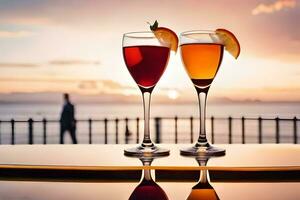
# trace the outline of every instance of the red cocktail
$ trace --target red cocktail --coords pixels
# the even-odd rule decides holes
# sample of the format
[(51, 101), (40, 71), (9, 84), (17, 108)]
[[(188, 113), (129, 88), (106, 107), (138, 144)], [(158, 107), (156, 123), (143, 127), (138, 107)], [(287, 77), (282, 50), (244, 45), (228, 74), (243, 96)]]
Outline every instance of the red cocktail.
[[(152, 143), (150, 136), (149, 122), (150, 116), (150, 105), (151, 93), (157, 83), (165, 70), (169, 59), (170, 53), (170, 49), (169, 44), (163, 42), (158, 39), (154, 32), (134, 32), (130, 33), (124, 34), (123, 39), (123, 55), (125, 63), (131, 75), (139, 87), (141, 91), (143, 96), (144, 116), (144, 136), (143, 141), (141, 145), (135, 148), (125, 149), (125, 155), (134, 156), (141, 156), (150, 154), (154, 156), (168, 155), (170, 150), (159, 148)], [(145, 188), (149, 188), (147, 185)]]
[(170, 53), (170, 49), (168, 47), (160, 46), (144, 45), (139, 46), (131, 46), (123, 47), (123, 52), (124, 60), (129, 71), (131, 75), (137, 84), (141, 87), (154, 87), (159, 80), (166, 68), (168, 61)]

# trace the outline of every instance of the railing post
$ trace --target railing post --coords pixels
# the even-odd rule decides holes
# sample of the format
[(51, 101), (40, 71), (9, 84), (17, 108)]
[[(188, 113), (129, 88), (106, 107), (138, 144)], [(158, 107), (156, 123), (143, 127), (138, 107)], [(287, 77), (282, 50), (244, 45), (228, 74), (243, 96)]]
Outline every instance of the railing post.
[(157, 117), (155, 117), (154, 121), (155, 119), (155, 129), (156, 139), (156, 143), (160, 143), (161, 128), (161, 118)]
[(190, 119), (190, 143), (193, 143), (193, 116), (191, 116)]
[(107, 144), (108, 140), (107, 135), (107, 121), (108, 121), (106, 117), (104, 120), (104, 132), (105, 138), (103, 139), (105, 139), (104, 143)]
[(297, 144), (297, 118), (296, 115), (293, 119), (293, 132), (294, 140), (294, 144)]
[(232, 118), (233, 117), (229, 116), (228, 121), (229, 125), (228, 123), (228, 129), (229, 133), (228, 131), (229, 141), (228, 139), (230, 145), (232, 142)]
[(242, 144), (245, 144), (245, 118), (243, 115), (242, 120)]
[(47, 144), (47, 127), (46, 129), (47, 125), (47, 121), (44, 117), (42, 121), (43, 125), (43, 144)]
[(92, 144), (92, 120), (90, 117), (88, 120), (88, 129), (89, 133), (88, 131), (89, 135), (89, 144)]
[(31, 117), (28, 121), (28, 129), (29, 127), (28, 132), (29, 130), (28, 135), (28, 140), (29, 138), (28, 143), (29, 144), (33, 144), (33, 120)]
[(15, 120), (13, 119), (11, 119), (11, 144), (14, 145), (15, 143)]
[(280, 143), (280, 139), (279, 126), (279, 119), (280, 121), (279, 117), (277, 117), (275, 118), (276, 126), (276, 142), (277, 144)]
[(119, 142), (118, 137), (119, 133), (118, 128), (119, 119), (117, 117), (115, 120), (115, 135), (116, 133), (115, 138), (115, 143), (118, 144)]
[(130, 133), (128, 125), (128, 118), (125, 118), (125, 144), (128, 144), (129, 140)]
[(2, 143), (1, 138), (1, 119), (0, 122), (0, 145)]
[(260, 145), (262, 142), (262, 119), (260, 116), (258, 119), (258, 141)]
[(176, 115), (174, 119), (175, 125), (175, 144), (179, 143), (178, 142), (178, 129), (177, 124), (178, 118)]
[(211, 116), (211, 140), (213, 145), (215, 143), (214, 132), (214, 118), (215, 117)]
[[(78, 127), (77, 124), (78, 124), (78, 120), (76, 119), (74, 119), (74, 123), (76, 128)], [(64, 135), (63, 134), (63, 136), (64, 136)]]
[(136, 119), (136, 143), (139, 143), (139, 120), (140, 120), (138, 116)]

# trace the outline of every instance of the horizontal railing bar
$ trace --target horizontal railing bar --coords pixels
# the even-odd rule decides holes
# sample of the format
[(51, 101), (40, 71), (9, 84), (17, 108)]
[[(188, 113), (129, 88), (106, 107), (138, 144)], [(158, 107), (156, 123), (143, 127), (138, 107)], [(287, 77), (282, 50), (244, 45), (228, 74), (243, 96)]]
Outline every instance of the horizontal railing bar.
[[(277, 118), (281, 121), (292, 121), (297, 120), (295, 121), (300, 121), (300, 119), (299, 117), (295, 119), (294, 117), (288, 118), (279, 118), (281, 117)], [(228, 120), (228, 117), (219, 117), (211, 116), (206, 118), (209, 120), (212, 118), (210, 117), (214, 117), (215, 120)], [(163, 120), (174, 120), (174, 117), (154, 117), (150, 119), (153, 120), (156, 118), (159, 118)], [(132, 121), (137, 119), (135, 118), (128, 118), (124, 117), (126, 118), (116, 118), (120, 121), (126, 121), (126, 119)], [(262, 120), (276, 120), (277, 117), (261, 117)], [(244, 117), (245, 120), (257, 120), (260, 118), (258, 117)], [(104, 122), (105, 120), (105, 118), (101, 119), (94, 118), (96, 119), (90, 118), (94, 121), (92, 122)], [(191, 116), (187, 117), (177, 117), (178, 120), (190, 120)], [(28, 123), (28, 120), (13, 120), (17, 123)], [(59, 122), (59, 120), (57, 119), (50, 119), (44, 118), (48, 121), (46, 122)], [(89, 120), (89, 118), (85, 119), (78, 119), (75, 121), (80, 122), (88, 122)], [(11, 119), (9, 120), (0, 120), (1, 123), (11, 123)], [(43, 119), (35, 120), (34, 118), (34, 123), (42, 123), (43, 121)], [(231, 117), (232, 120), (238, 120), (242, 119), (242, 115), (241, 117)], [(114, 121), (117, 119), (115, 118), (107, 118), (107, 121)], [(200, 118), (192, 116), (194, 120), (196, 120)], [(139, 119), (143, 120), (142, 118)]]

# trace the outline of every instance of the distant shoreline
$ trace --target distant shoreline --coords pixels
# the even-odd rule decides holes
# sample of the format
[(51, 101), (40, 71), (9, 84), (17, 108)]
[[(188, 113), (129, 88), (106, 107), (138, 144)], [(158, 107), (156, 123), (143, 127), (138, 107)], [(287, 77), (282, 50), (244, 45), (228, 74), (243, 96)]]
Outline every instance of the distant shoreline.
[[(0, 94), (0, 105), (9, 105), (28, 104), (50, 105), (62, 104), (62, 94), (60, 93), (40, 92), (42, 93), (18, 93)], [(71, 100), (76, 104), (86, 105), (91, 104), (114, 105), (139, 105), (142, 103), (142, 99), (141, 95), (132, 95), (128, 96), (120, 94), (109, 94), (89, 95), (71, 94)], [(249, 104), (257, 105), (276, 104), (281, 104), (300, 105), (300, 99), (294, 99), (290, 98), (284, 99), (261, 99), (253, 97), (254, 98), (236, 98), (225, 96), (212, 96), (208, 98), (208, 104), (221, 105), (229, 105), (236, 104), (234, 105)], [(154, 95), (154, 96), (151, 102), (152, 105), (193, 105), (198, 103), (197, 97), (196, 95), (190, 96), (181, 96), (175, 99), (171, 99), (166, 96), (160, 95)]]
[[(231, 105), (239, 104), (237, 105), (243, 104), (247, 104), (249, 105), (254, 104), (263, 104), (261, 105), (268, 104), (285, 104), (300, 105), (300, 101), (234, 101), (236, 100), (220, 102), (222, 101), (215, 101), (211, 100), (213, 101), (209, 101), (209, 104), (218, 105)], [(50, 101), (52, 102), (38, 101), (1, 101), (0, 99), (0, 105), (19, 105), (24, 104), (28, 105), (32, 104), (47, 105), (61, 105), (61, 102), (56, 102)], [(95, 105), (99, 104), (106, 105), (122, 105), (120, 104), (129, 105), (139, 105), (142, 103), (140, 102), (97, 102), (93, 101), (89, 102), (84, 102), (80, 101), (78, 102), (74, 101), (75, 104), (82, 105)], [(198, 102), (195, 100), (196, 101), (186, 102), (177, 102), (173, 101), (167, 102), (157, 102), (153, 101), (151, 105), (173, 105), (171, 106), (178, 105), (193, 105)]]

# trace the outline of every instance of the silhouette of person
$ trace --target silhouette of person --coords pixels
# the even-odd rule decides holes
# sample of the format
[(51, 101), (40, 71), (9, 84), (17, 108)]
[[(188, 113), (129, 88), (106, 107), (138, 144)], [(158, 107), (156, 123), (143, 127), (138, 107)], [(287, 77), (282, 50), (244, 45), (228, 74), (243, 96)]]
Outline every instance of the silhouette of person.
[(63, 108), (61, 113), (60, 124), (60, 144), (64, 144), (64, 134), (67, 130), (69, 132), (72, 140), (73, 144), (77, 144), (76, 134), (76, 130), (75, 111), (74, 106), (70, 101), (69, 94), (65, 93), (64, 95), (63, 93), (64, 103)]

